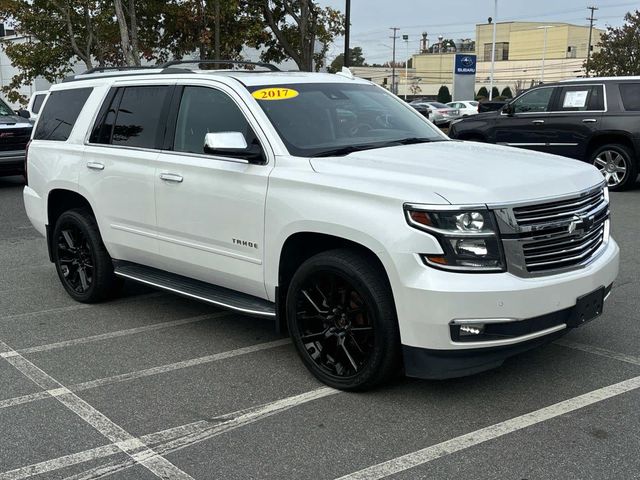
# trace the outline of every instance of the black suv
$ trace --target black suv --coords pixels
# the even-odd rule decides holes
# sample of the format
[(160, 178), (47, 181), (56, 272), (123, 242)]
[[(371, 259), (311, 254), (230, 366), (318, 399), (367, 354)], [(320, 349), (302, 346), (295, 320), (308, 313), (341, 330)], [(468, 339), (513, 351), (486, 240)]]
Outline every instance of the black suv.
[(640, 154), (640, 76), (578, 79), (551, 84), (544, 84), (528, 90), (495, 112), (483, 113), (453, 122), (449, 131), (449, 136), (456, 139), (481, 141), (525, 148), (574, 158), (592, 163), (600, 170), (612, 190), (622, 190), (631, 187), (637, 179)]
[(24, 175), (24, 170), (25, 150), (31, 135), (32, 129), (32, 124), (28, 119), (29, 115), (27, 111), (21, 110), (20, 115), (16, 115), (15, 113), (4, 101), (0, 100), (0, 176), (13, 175)]

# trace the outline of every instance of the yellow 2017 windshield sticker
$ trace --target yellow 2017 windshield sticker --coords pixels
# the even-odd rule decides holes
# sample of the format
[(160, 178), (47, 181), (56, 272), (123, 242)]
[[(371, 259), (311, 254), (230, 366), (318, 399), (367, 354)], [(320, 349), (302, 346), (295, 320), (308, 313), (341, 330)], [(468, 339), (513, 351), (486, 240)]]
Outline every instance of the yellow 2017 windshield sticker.
[(259, 100), (281, 100), (293, 98), (299, 95), (299, 92), (293, 89), (289, 88), (279, 88), (265, 88), (254, 91), (252, 94), (253, 97)]

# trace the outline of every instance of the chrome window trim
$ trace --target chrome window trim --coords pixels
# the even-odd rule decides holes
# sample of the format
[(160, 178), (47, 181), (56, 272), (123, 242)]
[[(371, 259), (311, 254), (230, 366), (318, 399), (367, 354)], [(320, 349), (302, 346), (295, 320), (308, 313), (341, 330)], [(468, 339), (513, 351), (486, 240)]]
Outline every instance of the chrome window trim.
[[(604, 113), (608, 112), (607, 90), (605, 84), (601, 83), (590, 83), (588, 84), (573, 85), (576, 86), (583, 86), (587, 87), (596, 86), (600, 86), (603, 88), (604, 108), (603, 110), (591, 110), (575, 111), (553, 110), (541, 112), (521, 112), (510, 115), (513, 117), (525, 115), (552, 115), (575, 114)], [(539, 87), (534, 89), (550, 88), (563, 88), (567, 85), (552, 85), (554, 86)], [(509, 116), (501, 111), (500, 112), (500, 116)], [(520, 96), (515, 98), (509, 103), (515, 102)], [(526, 92), (535, 90), (531, 89)]]

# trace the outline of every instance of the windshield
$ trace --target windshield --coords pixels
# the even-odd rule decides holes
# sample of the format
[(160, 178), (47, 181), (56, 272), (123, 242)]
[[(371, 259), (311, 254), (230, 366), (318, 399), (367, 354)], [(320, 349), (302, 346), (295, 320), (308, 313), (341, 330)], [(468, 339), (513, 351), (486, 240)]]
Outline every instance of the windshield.
[(335, 154), (346, 154), (359, 150), (384, 147), (394, 143), (414, 143), (447, 140), (435, 127), (392, 95), (374, 85), (337, 83), (321, 83), (269, 86), (263, 85), (249, 88), (255, 98), (272, 123), (292, 155), (307, 157)]
[(0, 116), (9, 116), (14, 115), (14, 112), (4, 101), (0, 100)]

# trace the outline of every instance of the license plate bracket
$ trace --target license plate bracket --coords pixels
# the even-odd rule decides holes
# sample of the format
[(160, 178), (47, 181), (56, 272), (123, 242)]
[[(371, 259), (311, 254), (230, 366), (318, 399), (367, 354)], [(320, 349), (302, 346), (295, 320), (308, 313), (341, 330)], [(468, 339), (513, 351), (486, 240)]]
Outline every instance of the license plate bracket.
[(604, 286), (578, 298), (569, 318), (567, 322), (567, 327), (578, 327), (596, 318), (602, 314), (604, 304), (605, 290)]

